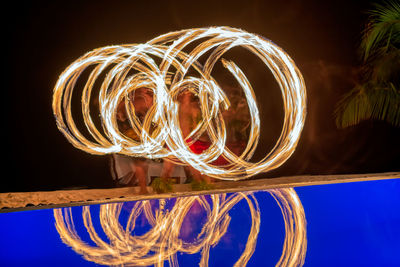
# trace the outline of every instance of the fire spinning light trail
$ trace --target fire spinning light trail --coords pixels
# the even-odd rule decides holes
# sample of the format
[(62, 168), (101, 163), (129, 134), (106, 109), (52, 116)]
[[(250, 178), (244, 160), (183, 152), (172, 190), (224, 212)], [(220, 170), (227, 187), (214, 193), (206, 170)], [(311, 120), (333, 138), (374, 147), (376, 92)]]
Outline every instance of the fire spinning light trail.
[[(286, 161), (295, 150), (304, 123), (306, 99), (304, 81), (295, 64), (285, 52), (267, 39), (241, 30), (227, 27), (213, 27), (178, 31), (162, 35), (144, 44), (132, 44), (99, 48), (88, 53), (71, 64), (61, 75), (54, 89), (52, 105), (58, 128), (75, 147), (92, 154), (119, 153), (132, 156), (155, 158), (164, 158), (179, 164), (189, 164), (204, 174), (216, 178), (228, 180), (238, 180), (277, 168)], [(280, 137), (272, 151), (257, 163), (249, 162), (258, 143), (260, 131), (260, 120), (254, 92), (244, 73), (234, 62), (223, 59), (222, 54), (235, 47), (242, 47), (250, 51), (262, 60), (271, 71), (278, 83), (282, 92), (285, 113), (283, 127)], [(238, 82), (244, 91), (250, 113), (250, 136), (244, 152), (238, 156), (225, 147), (226, 130), (221, 111), (228, 109), (230, 105), (228, 98), (211, 74), (213, 67), (219, 60)], [(180, 128), (178, 114), (178, 95), (188, 89), (199, 97), (203, 119), (189, 135), (184, 137)], [(80, 75), (87, 69), (91, 71), (82, 93), (82, 111), (85, 124), (91, 136), (90, 140), (79, 131), (72, 117), (71, 101), (74, 88)], [(135, 115), (135, 108), (129, 98), (129, 94), (142, 87), (151, 89), (155, 97), (154, 103), (141, 123)], [(122, 134), (118, 129), (116, 115), (117, 105), (124, 100), (132, 130), (140, 137), (140, 141), (133, 140)], [(98, 92), (99, 112), (103, 127), (102, 132), (97, 129), (90, 115), (89, 103), (96, 84), (101, 84)], [(210, 137), (211, 146), (201, 154), (192, 153), (185, 139), (197, 140), (204, 132)], [(221, 156), (229, 162), (228, 166), (217, 167), (211, 163)], [(202, 66), (197, 60), (204, 54), (210, 55)], [(197, 71), (197, 77), (189, 76), (189, 69)], [(196, 46), (189, 52), (182, 52), (191, 44)], [(150, 131), (152, 124), (156, 128)]]
[[(146, 266), (150, 265), (163, 266), (165, 261), (169, 261), (169, 266), (178, 266), (177, 253), (181, 252), (191, 254), (201, 252), (200, 266), (208, 266), (210, 248), (216, 245), (227, 231), (231, 218), (228, 213), (240, 200), (246, 200), (252, 216), (252, 224), (245, 249), (234, 266), (245, 266), (250, 259), (255, 249), (261, 221), (258, 204), (253, 194), (247, 192), (229, 195), (223, 194), (211, 195), (211, 203), (201, 196), (177, 198), (173, 207), (169, 209), (164, 208), (166, 200), (159, 200), (159, 208), (152, 207), (149, 201), (141, 201), (135, 202), (128, 219), (125, 228), (119, 223), (119, 218), (123, 204), (119, 203), (101, 205), (99, 214), (101, 227), (107, 237), (108, 243), (100, 238), (93, 224), (89, 206), (82, 207), (82, 216), (84, 225), (94, 245), (90, 245), (81, 239), (75, 229), (71, 208), (54, 209), (54, 215), (57, 229), (63, 242), (80, 254), (87, 260), (103, 265)], [(276, 266), (300, 266), (304, 264), (306, 249), (306, 224), (304, 210), (294, 188), (276, 189), (268, 191), (276, 200), (282, 211), (286, 233), (284, 241), (282, 254)], [(190, 209), (196, 202), (207, 212), (207, 219), (197, 237), (193, 242), (186, 242), (180, 238), (181, 229), (184, 219), (190, 215)], [(149, 231), (140, 236), (133, 235), (137, 220), (142, 213), (152, 227)]]

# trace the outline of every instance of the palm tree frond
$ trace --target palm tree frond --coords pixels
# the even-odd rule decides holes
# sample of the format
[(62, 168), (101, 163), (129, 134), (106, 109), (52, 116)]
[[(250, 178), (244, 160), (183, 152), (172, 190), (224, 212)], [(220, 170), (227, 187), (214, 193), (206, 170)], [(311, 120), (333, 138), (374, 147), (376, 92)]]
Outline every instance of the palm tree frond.
[(365, 62), (369, 58), (373, 51), (377, 46), (381, 46), (386, 48), (386, 52), (391, 45), (397, 46), (400, 42), (400, 3), (392, 1), (389, 1), (382, 5), (378, 4), (375, 5), (375, 9), (368, 12), (370, 15), (369, 22), (366, 26), (366, 28), (363, 33), (361, 44), (361, 48), (363, 52), (363, 58)]
[(373, 119), (383, 120), (395, 126), (400, 127), (400, 91), (394, 87), (394, 85), (390, 83), (387, 87), (377, 87), (370, 84), (366, 84), (356, 87), (339, 101), (335, 111), (336, 123), (337, 127), (343, 128), (357, 124), (364, 120)]
[(363, 120), (372, 119), (382, 120), (386, 121), (394, 126), (400, 127), (400, 2), (396, 1), (387, 1), (382, 4), (375, 4), (375, 9), (368, 12), (370, 16), (361, 40), (360, 49), (364, 62), (360, 69), (363, 76), (361, 84), (355, 87), (338, 102), (335, 110), (335, 114), (337, 127), (342, 128), (357, 124)]
[(369, 70), (369, 76), (371, 81), (378, 83), (386, 83), (391, 82), (395, 84), (400, 84), (400, 78), (399, 80), (400, 70), (400, 49), (393, 49), (388, 52), (383, 56), (378, 58), (371, 64), (367, 66)]

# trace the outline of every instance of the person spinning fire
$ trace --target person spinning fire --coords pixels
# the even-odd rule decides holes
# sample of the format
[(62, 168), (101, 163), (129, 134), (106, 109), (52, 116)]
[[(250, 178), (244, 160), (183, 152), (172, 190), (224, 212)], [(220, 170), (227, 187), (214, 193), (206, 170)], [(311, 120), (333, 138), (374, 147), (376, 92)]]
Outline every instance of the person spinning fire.
[[(148, 194), (147, 185), (148, 164), (147, 159), (139, 157), (132, 157), (120, 154), (113, 154), (112, 172), (115, 180), (116, 180), (117, 186), (132, 185), (138, 182), (140, 189), (140, 194)], [(150, 89), (144, 88), (138, 88), (131, 94), (134, 108), (135, 108), (135, 114), (141, 123), (143, 123), (146, 113), (153, 104), (153, 93)], [(125, 106), (125, 100), (123, 99), (118, 105), (116, 114), (119, 131), (129, 138), (135, 141), (140, 141), (140, 137), (135, 132), (130, 124)]]

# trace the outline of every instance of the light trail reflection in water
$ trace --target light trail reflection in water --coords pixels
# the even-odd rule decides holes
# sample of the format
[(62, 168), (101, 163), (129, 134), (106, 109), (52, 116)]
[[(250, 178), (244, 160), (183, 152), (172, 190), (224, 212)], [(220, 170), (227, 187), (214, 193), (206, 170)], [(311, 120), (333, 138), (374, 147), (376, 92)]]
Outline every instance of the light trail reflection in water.
[[(200, 266), (208, 266), (210, 248), (215, 246), (226, 233), (231, 220), (228, 212), (239, 202), (244, 199), (248, 205), (251, 215), (251, 226), (246, 245), (235, 266), (245, 266), (250, 259), (255, 249), (260, 228), (261, 218), (258, 203), (252, 192), (228, 194), (220, 194), (210, 195), (209, 201), (203, 196), (197, 196), (178, 198), (170, 205), (170, 200), (159, 200), (156, 208), (150, 201), (141, 201), (135, 202), (131, 210), (125, 227), (119, 221), (123, 203), (103, 204), (100, 208), (99, 218), (101, 227), (109, 241), (102, 240), (94, 226), (89, 206), (82, 207), (82, 215), (83, 223), (90, 237), (92, 244), (83, 241), (75, 229), (71, 208), (54, 209), (54, 215), (56, 222), (56, 228), (63, 242), (87, 260), (104, 265), (145, 266), (152, 265), (163, 266), (166, 260), (172, 266), (178, 266), (177, 253), (201, 254)], [(307, 245), (306, 232), (306, 221), (303, 207), (293, 188), (267, 190), (277, 202), (282, 211), (285, 227), (285, 235), (282, 254), (276, 266), (300, 266), (304, 263)], [(206, 214), (206, 220), (194, 241), (184, 241), (181, 235), (182, 225), (186, 217), (190, 215), (190, 211), (194, 204), (201, 206)], [(152, 229), (141, 235), (133, 234), (139, 216), (145, 216)]]

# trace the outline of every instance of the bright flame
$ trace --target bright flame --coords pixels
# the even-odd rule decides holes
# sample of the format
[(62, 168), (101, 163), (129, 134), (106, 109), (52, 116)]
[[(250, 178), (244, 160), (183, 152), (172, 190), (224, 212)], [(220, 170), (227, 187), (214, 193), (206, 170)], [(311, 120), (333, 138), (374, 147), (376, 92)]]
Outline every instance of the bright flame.
[[(202, 173), (215, 178), (230, 180), (238, 180), (277, 168), (285, 162), (295, 150), (304, 123), (306, 100), (304, 80), (295, 64), (285, 52), (270, 41), (242, 30), (226, 27), (214, 27), (185, 30), (164, 34), (144, 44), (134, 44), (99, 48), (88, 53), (71, 64), (61, 75), (54, 89), (52, 105), (58, 128), (75, 147), (92, 154), (120, 153), (132, 156), (155, 158), (165, 158), (178, 164), (189, 164)], [(244, 47), (259, 57), (272, 72), (282, 91), (285, 114), (281, 135), (272, 151), (257, 163), (247, 162), (253, 154), (259, 139), (260, 127), (260, 120), (254, 92), (246, 77), (236, 64), (223, 59), (222, 55), (230, 49), (238, 46)], [(225, 93), (211, 76), (212, 68), (219, 59), (238, 82), (244, 91), (250, 112), (250, 136), (244, 152), (238, 156), (225, 147), (226, 131), (221, 112), (230, 105)], [(188, 88), (199, 96), (203, 120), (189, 136), (192, 140), (197, 140), (203, 133), (207, 133), (212, 145), (201, 154), (193, 154), (179, 129), (177, 95)], [(84, 87), (82, 95), (82, 111), (85, 124), (93, 140), (88, 140), (78, 129), (72, 117), (71, 106), (72, 92), (79, 76), (88, 66), (93, 68)], [(154, 104), (147, 113), (142, 123), (136, 118), (133, 105), (127, 96), (142, 86), (153, 91), (155, 97)], [(117, 104), (125, 98), (131, 126), (141, 140), (137, 141), (128, 138), (118, 130), (116, 115)], [(101, 74), (104, 78), (99, 89), (99, 106), (103, 129), (103, 134), (96, 128), (90, 115), (89, 104), (94, 86)], [(226, 166), (216, 166), (211, 163), (221, 155), (230, 163)], [(203, 41), (191, 51), (186, 53), (181, 50), (199, 39)], [(204, 65), (199, 64), (198, 59), (207, 52), (211, 52)], [(189, 68), (195, 69), (201, 78), (195, 78), (187, 75)], [(150, 131), (150, 125), (155, 125), (155, 130)], [(161, 63), (156, 63), (155, 57), (159, 59)]]
[[(258, 234), (260, 230), (260, 212), (257, 201), (251, 192), (230, 194), (211, 195), (211, 203), (203, 196), (198, 196), (177, 198), (173, 208), (165, 209), (166, 201), (160, 199), (158, 208), (152, 207), (149, 201), (139, 201), (135, 203), (129, 215), (125, 228), (118, 222), (123, 203), (104, 204), (100, 206), (100, 224), (109, 242), (103, 241), (97, 233), (92, 222), (92, 217), (89, 206), (82, 207), (83, 223), (95, 245), (90, 245), (81, 239), (75, 229), (71, 208), (54, 209), (55, 224), (62, 241), (87, 260), (104, 265), (146, 266), (150, 265), (163, 266), (164, 262), (168, 261), (170, 266), (178, 266), (177, 253), (181, 252), (191, 254), (201, 252), (200, 266), (207, 266), (210, 248), (216, 245), (227, 231), (231, 219), (228, 213), (241, 200), (246, 200), (252, 217), (252, 224), (245, 249), (234, 266), (245, 266), (250, 259), (255, 250)], [(282, 255), (276, 266), (300, 266), (304, 264), (307, 243), (306, 236), (306, 222), (303, 208), (297, 195), (291, 187), (287, 189), (274, 189), (268, 191), (276, 200), (282, 211), (286, 233), (284, 241)], [(201, 230), (193, 242), (187, 242), (179, 238), (184, 220), (195, 203), (199, 205), (207, 214), (207, 220), (202, 226)], [(148, 232), (140, 236), (133, 235), (137, 220), (142, 213), (152, 227)]]

